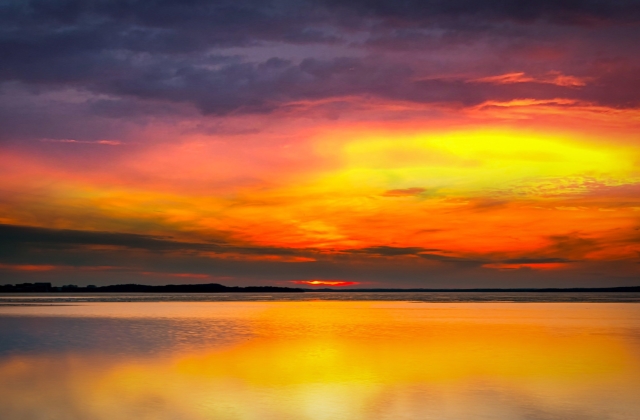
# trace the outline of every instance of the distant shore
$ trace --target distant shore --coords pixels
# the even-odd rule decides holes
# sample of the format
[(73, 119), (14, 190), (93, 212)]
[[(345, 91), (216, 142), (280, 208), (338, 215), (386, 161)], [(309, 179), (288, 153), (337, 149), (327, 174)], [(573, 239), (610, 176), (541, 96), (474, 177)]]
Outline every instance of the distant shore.
[(78, 286), (74, 285), (54, 286), (50, 283), (24, 283), (0, 285), (0, 294), (25, 293), (288, 293), (323, 292), (342, 292), (381, 293), (385, 292), (398, 293), (414, 293), (418, 292), (437, 293), (538, 293), (640, 293), (640, 286), (624, 287), (578, 288), (477, 288), (455, 289), (417, 288), (372, 288), (366, 289), (344, 288), (326, 288), (316, 289), (270, 286), (250, 286), (242, 287), (226, 286), (215, 283), (208, 284), (160, 285), (122, 284), (102, 286)]

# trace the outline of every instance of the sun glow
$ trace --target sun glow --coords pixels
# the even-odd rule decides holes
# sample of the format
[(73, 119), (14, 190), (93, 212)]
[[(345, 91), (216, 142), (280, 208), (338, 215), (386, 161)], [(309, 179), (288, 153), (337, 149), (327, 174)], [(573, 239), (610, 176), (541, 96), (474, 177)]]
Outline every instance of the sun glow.
[(356, 285), (360, 282), (350, 281), (328, 280), (296, 280), (291, 283), (300, 284), (315, 286), (333, 286), (338, 287)]
[[(18, 190), (26, 184), (44, 191), (35, 197), (16, 194), (15, 205), (2, 220), (27, 225), (49, 218), (48, 207), (56, 207), (58, 216), (46, 227), (95, 231), (124, 230), (131, 233), (168, 237), (181, 243), (196, 243), (188, 253), (205, 258), (241, 263), (297, 265), (369, 258), (431, 269), (474, 260), (476, 268), (508, 272), (523, 268), (535, 271), (574, 272), (582, 266), (565, 262), (632, 261), (640, 250), (634, 236), (640, 199), (636, 191), (640, 185), (639, 152), (627, 142), (605, 143), (599, 135), (567, 130), (552, 133), (528, 128), (491, 128), (481, 125), (457, 130), (385, 124), (374, 130), (362, 124), (345, 124), (333, 129), (317, 127), (298, 131), (302, 143), (291, 156), (284, 145), (258, 167), (247, 167), (240, 149), (232, 142), (218, 142), (209, 146), (203, 138), (185, 138), (181, 147), (173, 147), (172, 173), (185, 175), (163, 177), (156, 164), (157, 150), (142, 150), (120, 162), (122, 174), (137, 174), (118, 180), (117, 175), (54, 173), (57, 182), (46, 188), (39, 186), (51, 169), (41, 161), (16, 166), (15, 159), (1, 158), (15, 169), (4, 188)], [(224, 162), (225, 172), (203, 172), (200, 178), (180, 167), (216, 166), (221, 157), (236, 163)], [(431, 254), (394, 252), (378, 254), (360, 250), (377, 247), (433, 249)], [(220, 241), (231, 245), (227, 249), (207, 250), (207, 244)], [(348, 286), (340, 283), (297, 283), (312, 286)], [(116, 246), (96, 244), (85, 247), (98, 250)], [(176, 251), (166, 250), (164, 254), (185, 255), (176, 244)], [(511, 260), (541, 260), (517, 265)], [(206, 184), (220, 185), (208, 194)], [(638, 266), (630, 263), (626, 270), (637, 271)]]

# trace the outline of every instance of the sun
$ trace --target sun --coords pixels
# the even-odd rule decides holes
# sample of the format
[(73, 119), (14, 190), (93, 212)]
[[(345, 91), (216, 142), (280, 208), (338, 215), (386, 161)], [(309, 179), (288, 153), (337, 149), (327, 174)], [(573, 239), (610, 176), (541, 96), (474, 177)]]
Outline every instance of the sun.
[(338, 287), (354, 285), (359, 284), (359, 282), (350, 281), (330, 280), (296, 280), (291, 282), (297, 284), (302, 284), (314, 286), (333, 286)]

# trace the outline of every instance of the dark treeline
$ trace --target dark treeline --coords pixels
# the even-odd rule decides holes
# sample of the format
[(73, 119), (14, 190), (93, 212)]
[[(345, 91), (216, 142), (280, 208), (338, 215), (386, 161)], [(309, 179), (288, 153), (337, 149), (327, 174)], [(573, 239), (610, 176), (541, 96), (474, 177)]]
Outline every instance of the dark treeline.
[(577, 293), (586, 292), (595, 293), (630, 292), (640, 292), (640, 286), (630, 287), (584, 288), (545, 288), (541, 289), (531, 288), (506, 289), (488, 288), (462, 289), (427, 289), (423, 288), (403, 289), (380, 288), (376, 289), (337, 289), (333, 288), (311, 289), (269, 286), (232, 287), (214, 283), (207, 284), (161, 285), (157, 286), (136, 284), (123, 284), (103, 286), (80, 286), (74, 285), (54, 286), (50, 283), (23, 283), (21, 284), (12, 284), (0, 285), (0, 293), (235, 293), (291, 293), (314, 292), (400, 292), (409, 293), (418, 292), (441, 293), (499, 293), (506, 292), (515, 293), (522, 292), (545, 293)]
[(67, 285), (59, 287), (52, 286), (51, 283), (24, 283), (12, 285), (0, 285), (0, 293), (109, 293), (232, 293), (236, 292), (255, 293), (299, 293), (305, 291), (300, 288), (265, 286), (230, 287), (215, 283), (207, 284), (202, 284), (164, 285), (158, 286), (134, 284), (123, 284), (103, 286), (95, 286), (91, 285), (85, 287), (73, 285)]

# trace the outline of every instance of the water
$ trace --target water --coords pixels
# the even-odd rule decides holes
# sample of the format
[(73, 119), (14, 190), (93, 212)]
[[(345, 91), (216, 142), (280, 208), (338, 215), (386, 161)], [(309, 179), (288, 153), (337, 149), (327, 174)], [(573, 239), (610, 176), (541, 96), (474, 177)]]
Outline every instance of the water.
[(635, 302), (640, 303), (640, 293), (600, 293), (582, 292), (578, 293), (564, 292), (557, 293), (543, 292), (498, 292), (492, 293), (478, 292), (336, 292), (308, 292), (304, 293), (278, 293), (274, 294), (258, 293), (183, 293), (111, 293), (107, 294), (97, 293), (57, 294), (10, 294), (0, 295), (0, 305), (38, 303), (36, 304), (55, 303), (103, 302), (216, 302), (223, 301), (380, 301), (452, 302), (610, 302)]
[[(408, 295), (405, 300), (356, 300), (351, 296), (308, 299), (306, 295), (262, 302), (245, 295), (245, 301), (205, 301), (222, 297), (196, 297), (204, 301), (184, 302), (182, 296), (55, 296), (56, 302), (49, 297), (23, 297), (0, 306), (0, 417), (4, 420), (166, 419), (337, 420), (346, 419), (529, 420), (567, 419), (586, 420), (638, 420), (640, 410), (640, 305), (618, 297), (623, 302), (557, 302), (568, 297), (545, 297), (553, 302), (492, 302), (487, 295), (477, 302), (432, 301), (435, 297)], [(115, 300), (77, 302), (84, 299)]]

